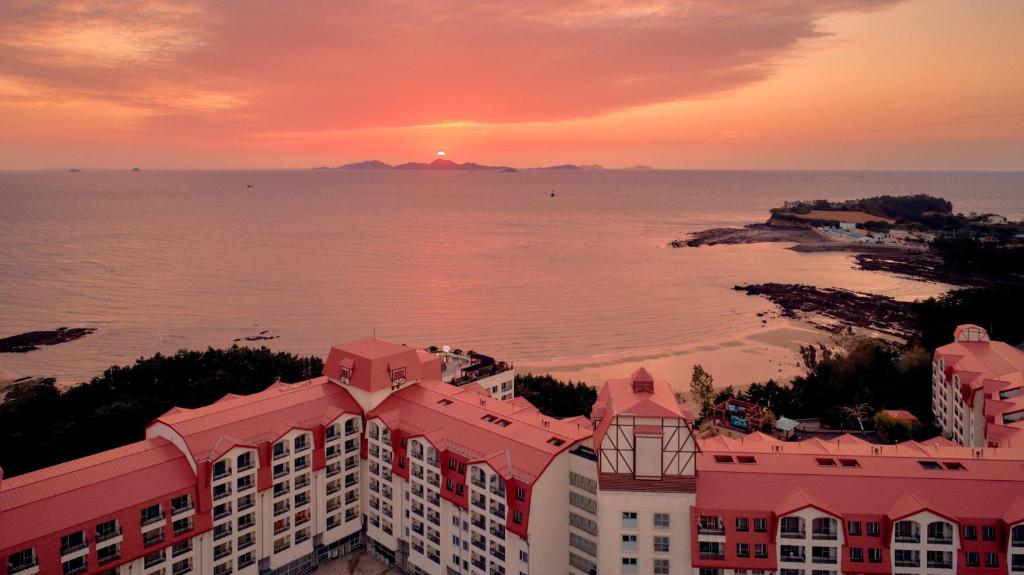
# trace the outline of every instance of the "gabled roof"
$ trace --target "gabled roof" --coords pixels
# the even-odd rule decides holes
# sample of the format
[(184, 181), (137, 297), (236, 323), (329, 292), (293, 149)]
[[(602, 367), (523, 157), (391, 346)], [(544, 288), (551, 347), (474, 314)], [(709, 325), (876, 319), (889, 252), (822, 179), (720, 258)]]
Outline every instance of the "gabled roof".
[(323, 374), (329, 378), (338, 381), (342, 366), (352, 372), (348, 385), (368, 391), (386, 390), (392, 388), (392, 374), (395, 370), (406, 369), (405, 380), (411, 382), (426, 379), (441, 379), (441, 365), (439, 356), (421, 350), (374, 338), (366, 338), (333, 346), (325, 360)]
[(500, 401), (492, 398), (478, 386), (457, 387), (437, 380), (428, 380), (400, 390), (392, 394), (366, 416), (368, 421), (378, 417), (391, 429), (401, 429), (412, 437), (423, 436), (438, 449), (451, 451), (471, 461), (486, 462), (507, 479), (514, 477), (530, 482), (536, 480), (554, 457), (592, 434), (591, 426), (578, 418), (566, 421), (544, 416), (524, 399), (513, 401)]
[(346, 390), (324, 377), (293, 384), (275, 383), (263, 391), (246, 396), (229, 395), (210, 405), (194, 409), (178, 409), (164, 414), (147, 427), (147, 433), (158, 423), (165, 424), (181, 436), (195, 461), (214, 460), (235, 446), (255, 447), (262, 442), (275, 441), (293, 428), (312, 429), (318, 425), (327, 425), (344, 413), (362, 414), (361, 408)]
[[(608, 380), (600, 390), (591, 413), (591, 419), (599, 422), (594, 434), (594, 446), (598, 448), (613, 419), (619, 416), (631, 416), (649, 418), (672, 418), (687, 419), (687, 414), (676, 400), (670, 385), (664, 381), (655, 381), (645, 369), (641, 367), (628, 378)], [(636, 383), (643, 384), (637, 387)]]
[(798, 486), (790, 491), (773, 509), (776, 515), (781, 516), (790, 514), (799, 511), (808, 507), (813, 507), (821, 511), (831, 515), (838, 516), (829, 506), (818, 499), (810, 495), (800, 487)]
[(121, 510), (136, 507), (158, 498), (167, 498), (189, 492), (196, 486), (196, 478), (186, 457), (175, 445), (162, 438), (152, 438), (18, 476), (6, 478), (0, 484), (0, 550), (78, 525), (107, 519)]
[[(830, 441), (810, 440), (795, 442), (718, 436), (698, 441), (697, 470), (697, 503), (699, 508), (780, 511), (808, 504), (834, 515), (860, 514), (883, 516), (898, 519), (925, 509), (948, 518), (1001, 518), (1009, 507), (1024, 513), (1024, 503), (1014, 503), (1024, 488), (1024, 451), (1005, 448), (975, 449), (936, 439), (925, 443), (907, 442), (895, 445), (876, 445), (843, 436)], [(737, 462), (737, 455), (749, 456), (752, 462), (742, 464)]]

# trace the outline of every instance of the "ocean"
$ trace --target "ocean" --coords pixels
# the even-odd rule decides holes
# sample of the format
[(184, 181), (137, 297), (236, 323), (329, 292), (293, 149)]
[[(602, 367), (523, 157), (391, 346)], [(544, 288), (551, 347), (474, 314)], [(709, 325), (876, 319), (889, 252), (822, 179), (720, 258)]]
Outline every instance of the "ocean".
[(796, 370), (794, 347), (822, 336), (798, 322), (770, 318), (772, 304), (731, 289), (735, 284), (773, 281), (832, 286), (911, 299), (937, 295), (950, 287), (853, 269), (848, 253), (795, 253), (782, 243), (673, 249), (667, 243), (696, 230), (765, 221), (768, 209), (788, 200), (922, 193), (946, 197), (958, 212), (992, 212), (1024, 220), (1024, 173), (763, 171), (529, 171), (502, 173), (304, 170), (286, 171), (88, 171), (78, 172), (0, 172), (0, 337), (62, 326), (94, 326), (97, 332), (79, 340), (23, 354), (0, 354), (0, 377), (54, 376), (64, 383), (84, 381), (108, 367), (158, 352), (231, 345), (236, 339), (263, 334), (277, 337), (252, 344), (324, 357), (331, 344), (371, 335), (414, 346), (449, 345), (513, 361), (519, 371), (546, 372), (595, 384), (647, 364), (657, 376), (685, 387), (693, 363), (703, 363), (722, 386), (784, 376)]

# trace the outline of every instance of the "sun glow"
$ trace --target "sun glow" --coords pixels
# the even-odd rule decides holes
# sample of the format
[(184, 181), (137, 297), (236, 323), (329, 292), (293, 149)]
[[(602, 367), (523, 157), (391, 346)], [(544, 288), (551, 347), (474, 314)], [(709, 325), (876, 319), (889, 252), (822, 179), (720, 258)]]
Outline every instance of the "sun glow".
[(442, 150), (441, 150), (437, 152), (437, 156), (442, 157), (446, 156), (446, 152)]

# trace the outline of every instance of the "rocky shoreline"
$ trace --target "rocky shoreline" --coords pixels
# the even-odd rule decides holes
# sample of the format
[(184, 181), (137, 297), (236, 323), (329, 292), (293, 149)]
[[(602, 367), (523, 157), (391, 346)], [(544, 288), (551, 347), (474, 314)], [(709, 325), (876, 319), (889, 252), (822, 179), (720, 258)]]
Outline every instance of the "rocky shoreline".
[[(800, 284), (767, 283), (761, 284), (738, 285), (733, 288), (751, 295), (764, 297), (780, 308), (783, 317), (803, 320), (825, 331), (836, 333), (855, 327), (904, 339), (912, 333), (915, 320), (910, 303), (898, 301), (890, 297), (847, 290), (839, 288), (823, 288)], [(822, 318), (832, 320), (823, 322)]]
[(708, 246), (717, 245), (730, 245), (775, 242), (788, 242), (802, 244), (826, 243), (824, 239), (808, 227), (798, 227), (780, 226), (765, 224), (750, 224), (739, 228), (714, 228), (693, 233), (690, 238), (671, 241), (669, 245), (675, 248)]
[(55, 345), (75, 340), (95, 332), (96, 328), (91, 327), (75, 328), (60, 327), (55, 330), (28, 332), (0, 339), (0, 353), (25, 353), (36, 350), (43, 346)]

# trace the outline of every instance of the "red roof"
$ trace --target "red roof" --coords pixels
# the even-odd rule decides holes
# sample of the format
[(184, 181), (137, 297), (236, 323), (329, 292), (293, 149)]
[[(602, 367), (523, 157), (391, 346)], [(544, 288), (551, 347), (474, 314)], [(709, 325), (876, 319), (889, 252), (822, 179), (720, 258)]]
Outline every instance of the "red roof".
[(629, 378), (608, 380), (599, 392), (598, 397), (592, 409), (591, 419), (599, 422), (594, 434), (594, 446), (598, 448), (614, 417), (621, 415), (631, 415), (639, 417), (660, 418), (678, 418), (687, 419), (687, 415), (677, 401), (670, 385), (665, 381), (655, 381), (642, 366)]
[(332, 347), (325, 362), (323, 375), (335, 380), (339, 378), (342, 366), (351, 371), (350, 385), (368, 391), (392, 389), (392, 374), (397, 370), (405, 368), (405, 378), (407, 382), (429, 379), (441, 380), (441, 365), (439, 356), (421, 350), (374, 338), (366, 338)]
[(903, 409), (899, 409), (897, 410), (879, 410), (884, 414), (898, 421), (906, 421), (915, 422), (919, 419), (912, 413)]
[[(748, 442), (749, 436), (738, 438), (718, 436), (699, 441), (697, 503), (701, 508), (775, 511), (797, 506), (802, 501), (833, 514), (871, 514), (897, 518), (924, 508), (951, 518), (1000, 518), (1024, 489), (1024, 452), (1015, 449), (989, 448), (983, 450), (934, 442), (927, 444), (908, 442), (895, 445), (873, 445), (865, 442), (811, 439), (799, 442), (785, 442), (763, 437)], [(752, 455), (755, 463), (719, 463), (715, 455)], [(922, 466), (921, 461), (939, 463), (939, 469)], [(953, 463), (961, 465), (961, 470), (948, 468)], [(802, 493), (793, 494), (796, 484)]]
[(254, 447), (261, 443), (276, 440), (293, 428), (312, 429), (318, 425), (327, 425), (345, 413), (362, 413), (360, 406), (345, 389), (322, 376), (308, 381), (292, 384), (276, 383), (261, 392), (245, 396), (228, 395), (213, 404), (195, 409), (176, 408), (161, 416), (147, 427), (148, 432), (157, 423), (166, 424), (182, 437), (196, 462), (214, 460), (238, 445)]
[[(1017, 414), (1024, 411), (1024, 352), (1000, 341), (991, 341), (981, 328), (969, 324), (959, 326), (955, 333), (956, 341), (936, 349), (935, 357), (944, 359), (947, 379), (951, 382), (953, 375), (959, 375), (961, 383), (960, 392), (965, 403), (974, 406), (976, 392), (982, 391), (983, 411), (986, 418), (986, 438), (989, 442), (1008, 447), (1024, 447), (1024, 420), (1012, 421), (1003, 418), (1010, 414)], [(969, 334), (973, 334), (972, 338), (981, 340), (962, 341)]]
[(516, 477), (531, 482), (538, 478), (553, 458), (579, 441), (591, 436), (591, 427), (578, 420), (562, 421), (544, 416), (524, 399), (518, 398), (514, 401), (496, 401), (477, 386), (456, 387), (436, 380), (430, 380), (403, 389), (391, 395), (367, 415), (367, 420), (379, 418), (391, 429), (401, 429), (412, 437), (423, 436), (439, 450), (449, 450), (472, 461), (486, 461), (506, 478)]
[(175, 445), (162, 438), (152, 438), (33, 472), (5, 479), (0, 484), (0, 550), (67, 529), (73, 526), (107, 519), (119, 511), (139, 506), (155, 499), (179, 495), (194, 488), (197, 480), (186, 457)]

